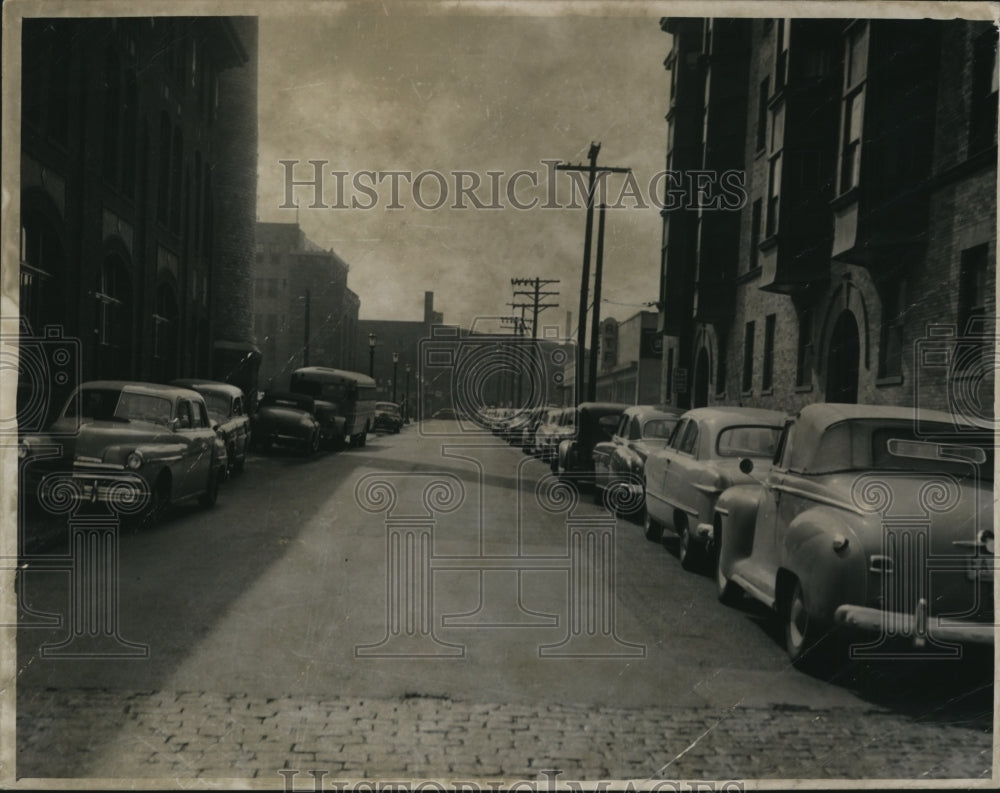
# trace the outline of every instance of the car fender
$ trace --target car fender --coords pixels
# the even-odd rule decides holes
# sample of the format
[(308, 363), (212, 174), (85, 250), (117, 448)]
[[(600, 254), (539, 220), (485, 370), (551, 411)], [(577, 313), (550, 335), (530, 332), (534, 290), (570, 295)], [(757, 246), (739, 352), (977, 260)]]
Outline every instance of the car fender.
[(557, 458), (560, 465), (568, 471), (572, 466), (575, 455), (575, 441), (569, 440), (564, 440), (559, 443), (557, 454)]
[(723, 545), (723, 569), (728, 575), (729, 566), (734, 560), (749, 557), (752, 551), (758, 509), (763, 490), (760, 484), (742, 484), (729, 487), (720, 494), (715, 505), (714, 531), (721, 530), (724, 538)]
[[(845, 518), (844, 510), (822, 505), (805, 511), (796, 516), (783, 531), (780, 540), (782, 557), (781, 569), (801, 582), (809, 612), (815, 618), (830, 622), (837, 607), (846, 603), (865, 605), (868, 600), (868, 570), (867, 553), (854, 529)], [(780, 594), (780, 579), (775, 591)]]

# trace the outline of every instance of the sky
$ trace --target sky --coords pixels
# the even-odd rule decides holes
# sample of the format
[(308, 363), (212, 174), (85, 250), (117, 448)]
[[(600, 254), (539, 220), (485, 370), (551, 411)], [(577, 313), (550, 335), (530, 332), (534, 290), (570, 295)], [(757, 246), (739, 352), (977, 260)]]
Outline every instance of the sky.
[[(337, 252), (351, 266), (348, 284), (361, 297), (360, 318), (421, 320), (424, 290), (431, 290), (446, 322), (469, 327), (476, 318), (514, 314), (511, 277), (558, 279), (558, 306), (542, 313), (540, 325), (565, 327), (567, 309), (576, 328), (586, 220), (584, 201), (567, 173), (557, 173), (544, 160), (584, 164), (592, 141), (602, 143), (598, 165), (633, 168), (635, 183), (627, 186), (623, 175), (609, 176), (606, 199), (622, 208), (607, 212), (601, 314), (623, 320), (657, 299), (661, 226), (659, 208), (649, 202), (649, 180), (664, 167), (668, 76), (662, 65), (671, 43), (655, 16), (613, 17), (569, 15), (527, 16), (476, 9), (369, 2), (325, 7), (321, 15), (260, 17), (258, 214), (263, 222), (298, 222), (312, 242)], [(312, 160), (322, 160), (321, 208), (314, 207), (314, 188), (294, 187), (291, 200), (299, 209), (287, 208), (286, 179), (314, 180)], [(424, 176), (414, 185), (389, 170)], [(463, 197), (456, 189), (481, 184)]]

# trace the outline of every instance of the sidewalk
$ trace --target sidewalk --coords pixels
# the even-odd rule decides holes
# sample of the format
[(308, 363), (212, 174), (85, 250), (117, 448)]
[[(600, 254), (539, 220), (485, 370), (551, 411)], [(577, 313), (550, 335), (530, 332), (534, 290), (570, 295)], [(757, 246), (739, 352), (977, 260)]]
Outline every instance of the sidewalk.
[(561, 770), (560, 781), (607, 779), (858, 779), (989, 778), (992, 766), (992, 733), (983, 725), (924, 722), (879, 710), (798, 707), (635, 709), (513, 705), (418, 698), (388, 700), (349, 698), (314, 700), (292, 697), (272, 698), (199, 692), (124, 692), (80, 689), (21, 692), (18, 719), (18, 777), (257, 778), (276, 788), (284, 783), (278, 769), (297, 769), (303, 776), (295, 785), (312, 788), (311, 771), (328, 770), (327, 782), (339, 778), (544, 779), (543, 771)]

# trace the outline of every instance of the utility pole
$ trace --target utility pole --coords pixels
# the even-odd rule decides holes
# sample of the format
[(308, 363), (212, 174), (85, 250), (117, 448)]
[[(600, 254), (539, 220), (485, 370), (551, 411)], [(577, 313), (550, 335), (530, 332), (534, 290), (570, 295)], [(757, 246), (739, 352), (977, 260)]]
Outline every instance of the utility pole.
[[(530, 298), (530, 302), (522, 303), (509, 303), (512, 307), (522, 309), (522, 326), (525, 309), (532, 309), (532, 338), (531, 353), (533, 362), (538, 366), (540, 358), (537, 341), (538, 321), (539, 313), (546, 308), (557, 307), (559, 303), (548, 303), (542, 302), (543, 298), (557, 296), (559, 291), (541, 291), (543, 286), (559, 283), (559, 279), (542, 279), (536, 276), (535, 278), (511, 278), (512, 287), (523, 286), (532, 287), (527, 290), (514, 289), (514, 295), (515, 299), (519, 296)], [(541, 365), (544, 386), (548, 384), (548, 369)]]
[(303, 360), (303, 366), (309, 366), (310, 338), (310, 311), (311, 297), (310, 290), (306, 289), (305, 293), (304, 312), (304, 337)]
[(596, 387), (598, 363), (600, 311), (602, 279), (604, 240), (606, 205), (601, 204), (599, 211), (598, 238), (594, 282), (594, 299), (591, 332), (591, 346), (590, 365), (588, 383), (588, 401), (594, 401), (596, 397)]
[(582, 400), (584, 381), (586, 326), (590, 269), (591, 242), (593, 223), (594, 195), (594, 186), (597, 173), (631, 173), (631, 168), (609, 167), (598, 168), (596, 162), (602, 144), (592, 142), (588, 153), (589, 165), (560, 163), (556, 166), (556, 170), (587, 172), (589, 176), (583, 266), (581, 282), (580, 307), (578, 319), (576, 380), (575, 389), (575, 398), (577, 406)]

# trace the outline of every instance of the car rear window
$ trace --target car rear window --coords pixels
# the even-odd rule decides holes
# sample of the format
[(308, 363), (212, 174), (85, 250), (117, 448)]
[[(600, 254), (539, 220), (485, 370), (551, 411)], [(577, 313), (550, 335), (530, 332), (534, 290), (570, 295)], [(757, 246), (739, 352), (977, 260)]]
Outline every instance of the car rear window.
[(773, 458), (781, 431), (780, 427), (758, 426), (737, 426), (723, 429), (719, 434), (717, 441), (717, 452), (720, 457), (750, 457)]
[(668, 439), (673, 429), (677, 422), (677, 419), (670, 420), (664, 419), (648, 420), (642, 427), (642, 437), (648, 439)]

